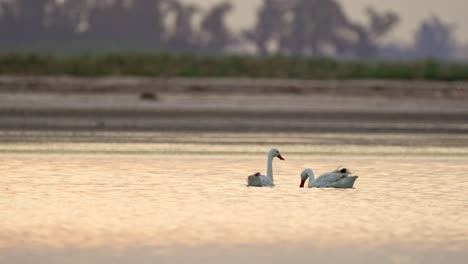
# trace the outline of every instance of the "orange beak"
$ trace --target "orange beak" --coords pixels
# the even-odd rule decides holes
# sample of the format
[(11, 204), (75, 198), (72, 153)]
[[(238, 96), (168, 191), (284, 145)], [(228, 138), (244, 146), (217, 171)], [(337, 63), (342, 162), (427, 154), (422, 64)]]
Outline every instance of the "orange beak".
[(302, 180), (300, 186), (298, 187), (303, 188), (304, 187), (305, 181), (306, 180)]

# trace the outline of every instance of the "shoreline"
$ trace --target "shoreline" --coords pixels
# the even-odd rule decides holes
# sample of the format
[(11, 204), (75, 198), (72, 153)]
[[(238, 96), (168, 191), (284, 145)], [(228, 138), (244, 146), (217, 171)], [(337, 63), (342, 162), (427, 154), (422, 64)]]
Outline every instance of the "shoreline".
[(236, 78), (162, 78), (140, 77), (82, 77), (60, 76), (0, 76), (0, 93), (21, 92), (50, 93), (70, 93), (74, 94), (89, 93), (103, 94), (110, 93), (131, 93), (148, 92), (182, 94), (264, 94), (292, 94), (299, 95), (320, 94), (350, 96), (359, 96), (370, 97), (375, 96), (395, 98), (405, 97), (430, 98), (438, 99), (443, 98), (458, 100), (468, 99), (468, 81), (437, 81), (415, 80), (361, 80), (357, 79), (341, 80), (312, 80), (290, 79)]
[(170, 79), (124, 78), (14, 77), (2, 76), (0, 80), (0, 130), (122, 131), (237, 132), (325, 132), (338, 133), (342, 132), (357, 133), (440, 133), (461, 134), (468, 133), (468, 91), (468, 82), (373, 81), (314, 81), (280, 80), (218, 79)]

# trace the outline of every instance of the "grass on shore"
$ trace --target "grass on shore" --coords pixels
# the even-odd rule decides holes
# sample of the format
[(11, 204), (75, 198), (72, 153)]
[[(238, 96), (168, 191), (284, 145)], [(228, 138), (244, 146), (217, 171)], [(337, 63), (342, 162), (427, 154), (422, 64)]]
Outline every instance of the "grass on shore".
[(0, 54), (0, 75), (59, 75), (82, 76), (128, 76), (169, 77), (238, 77), (261, 78), (314, 79), (391, 79), (414, 80), (468, 80), (468, 63), (450, 63), (431, 60), (408, 62), (382, 61), (342, 61), (325, 58), (264, 57), (234, 56), (206, 56), (161, 54), (157, 55), (142, 54), (77, 55), (65, 57), (45, 55), (13, 53), (9, 54)]

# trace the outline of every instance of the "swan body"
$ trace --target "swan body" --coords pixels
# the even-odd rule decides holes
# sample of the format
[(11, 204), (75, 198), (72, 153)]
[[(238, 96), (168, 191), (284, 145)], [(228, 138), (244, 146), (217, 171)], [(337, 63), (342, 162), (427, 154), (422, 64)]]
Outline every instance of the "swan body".
[(323, 174), (316, 179), (315, 179), (313, 171), (309, 168), (304, 170), (301, 174), (301, 183), (300, 187), (303, 188), (306, 180), (309, 179), (308, 188), (318, 187), (319, 188), (352, 188), (358, 176), (350, 176), (352, 173), (348, 169), (340, 167), (333, 171)]
[(255, 187), (274, 186), (273, 173), (272, 162), (275, 157), (279, 158), (280, 160), (284, 160), (280, 153), (277, 149), (272, 149), (268, 152), (267, 161), (267, 176), (263, 175), (262, 176), (260, 172), (255, 173), (254, 175), (248, 176), (247, 181), (247, 185)]

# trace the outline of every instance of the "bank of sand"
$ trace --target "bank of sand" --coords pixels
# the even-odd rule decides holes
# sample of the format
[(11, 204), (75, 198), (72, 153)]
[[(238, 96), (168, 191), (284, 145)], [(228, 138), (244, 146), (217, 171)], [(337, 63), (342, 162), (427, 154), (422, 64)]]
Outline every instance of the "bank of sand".
[(468, 82), (386, 81), (360, 80), (322, 81), (225, 79), (171, 79), (127, 78), (11, 77), (2, 76), (0, 80), (0, 130), (85, 130), (98, 131), (102, 130), (119, 131), (219, 131), (242, 132), (256, 131), (279, 132), (401, 132), (436, 133), (468, 133)]

